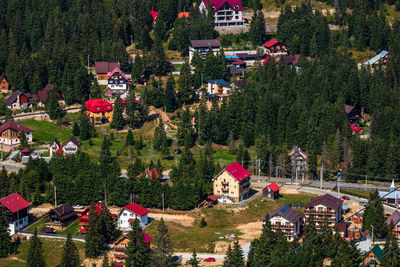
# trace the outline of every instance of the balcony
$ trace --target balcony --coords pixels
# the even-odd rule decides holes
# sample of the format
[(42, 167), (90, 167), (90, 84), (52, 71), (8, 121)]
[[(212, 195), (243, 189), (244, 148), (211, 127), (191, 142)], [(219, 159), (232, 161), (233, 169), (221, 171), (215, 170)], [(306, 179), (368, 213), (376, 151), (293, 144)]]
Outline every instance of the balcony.
[(293, 226), (287, 225), (272, 224), (271, 227), (273, 228), (288, 229), (292, 229), (293, 231)]
[(122, 252), (126, 251), (126, 248), (122, 247), (114, 247), (115, 252), (116, 251), (120, 251)]
[(221, 182), (222, 186), (229, 186), (229, 182), (225, 182), (223, 181)]
[(330, 210), (326, 211), (310, 210), (305, 210), (305, 213), (308, 214), (329, 214), (334, 215), (335, 213), (335, 211), (328, 211)]
[(125, 258), (125, 259), (129, 257), (125, 254), (119, 253), (115, 253), (113, 254), (115, 258), (120, 258), (121, 259)]
[(222, 192), (226, 193), (229, 192), (229, 188), (222, 188), (222, 190), (221, 188)]

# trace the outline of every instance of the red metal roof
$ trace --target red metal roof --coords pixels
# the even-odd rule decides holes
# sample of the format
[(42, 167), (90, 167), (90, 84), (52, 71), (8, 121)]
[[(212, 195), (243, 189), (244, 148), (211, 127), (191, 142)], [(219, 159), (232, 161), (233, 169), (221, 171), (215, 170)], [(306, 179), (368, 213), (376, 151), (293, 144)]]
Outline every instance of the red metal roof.
[(236, 180), (240, 182), (251, 174), (250, 172), (249, 172), (242, 166), (237, 162), (235, 162), (225, 168), (226, 171), (233, 176)]
[(210, 195), (208, 198), (213, 201), (217, 201), (219, 199), (214, 195)]
[(149, 213), (150, 211), (147, 209), (143, 207), (138, 204), (133, 202), (133, 203), (130, 204), (125, 206), (124, 209), (126, 209), (140, 216), (143, 216)]
[(269, 188), (275, 192), (276, 192), (281, 188), (274, 182), (269, 185), (268, 186)]
[(0, 133), (8, 129), (12, 129), (18, 132), (24, 131), (25, 132), (32, 132), (32, 129), (25, 127), (14, 122), (8, 122), (0, 126)]
[[(242, 4), (240, 0), (203, 0), (203, 2), (207, 7), (208, 3), (212, 8), (212, 6), (216, 6), (215, 7), (214, 11), (217, 11), (226, 3), (230, 6), (235, 10), (238, 11), (243, 10)], [(237, 5), (237, 8), (234, 7)]]
[(130, 80), (120, 68), (117, 67), (115, 68), (110, 72), (107, 73), (107, 80), (115, 73), (117, 72), (121, 74), (122, 77), (126, 80), (128, 84), (131, 84)]
[(0, 200), (1, 203), (8, 209), (13, 213), (17, 213), (16, 212), (24, 209), (29, 207), (31, 204), (29, 203), (17, 193), (15, 193), (13, 194), (8, 196), (1, 199)]
[(21, 151), (23, 153), (27, 153), (31, 151), (27, 148), (25, 148)]
[(279, 43), (286, 45), (286, 44), (283, 43), (274, 39), (271, 40), (263, 44), (265, 45), (262, 46), (269, 48)]
[[(145, 243), (149, 243), (153, 240), (146, 232), (142, 231), (142, 232), (144, 236), (144, 241)], [(128, 238), (129, 240), (129, 233), (127, 234), (118, 241), (116, 242), (118, 243), (125, 238)]]
[(85, 104), (88, 111), (95, 112), (99, 112), (112, 111), (113, 109), (113, 108), (112, 104), (107, 101), (100, 99), (93, 99), (86, 101)]
[(153, 22), (155, 22), (159, 13), (159, 12), (152, 10), (150, 12), (153, 19)]

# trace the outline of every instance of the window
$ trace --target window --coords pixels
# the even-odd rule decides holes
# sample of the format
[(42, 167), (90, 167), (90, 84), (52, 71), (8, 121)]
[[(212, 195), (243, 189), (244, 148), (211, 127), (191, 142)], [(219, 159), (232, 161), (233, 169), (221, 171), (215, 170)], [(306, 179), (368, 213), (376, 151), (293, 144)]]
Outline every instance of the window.
[(216, 187), (218, 187), (218, 184), (216, 184)]
[(127, 213), (123, 213), (123, 216), (127, 216)]
[(239, 7), (239, 5), (237, 4), (233, 7), (236, 9), (240, 8)]
[(218, 195), (220, 192), (221, 191), (217, 191)]
[(240, 12), (236, 11), (235, 10), (235, 14), (238, 14)]
[(234, 192), (232, 190), (231, 195), (234, 195)]
[(235, 19), (239, 19), (239, 16), (235, 16)]

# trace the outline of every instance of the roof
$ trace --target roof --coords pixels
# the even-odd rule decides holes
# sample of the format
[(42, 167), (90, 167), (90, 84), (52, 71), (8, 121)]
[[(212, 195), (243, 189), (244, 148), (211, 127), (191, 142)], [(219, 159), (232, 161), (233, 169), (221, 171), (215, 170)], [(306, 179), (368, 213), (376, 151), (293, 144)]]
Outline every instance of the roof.
[(298, 61), (301, 55), (300, 54), (296, 54), (294, 55), (284, 55), (282, 56), (282, 60), (286, 63), (290, 65), (294, 65), (297, 64)]
[(63, 143), (63, 147), (64, 146), (70, 142), (71, 142), (76, 145), (76, 146), (81, 147), (81, 141), (77, 139), (73, 136), (71, 137), (66, 141)]
[(302, 151), (300, 147), (296, 146), (288, 153), (288, 156), (292, 156), (293, 155), (296, 153), (300, 156), (305, 160), (309, 159), (308, 158), (307, 154)]
[(240, 0), (202, 0), (205, 5), (207, 6), (209, 4), (212, 8), (212, 6), (216, 6), (215, 7), (214, 11), (217, 11), (226, 3), (233, 9), (237, 11), (243, 10), (243, 8)]
[(249, 72), (249, 70), (245, 68), (238, 68), (234, 66), (229, 66), (228, 69), (229, 74), (233, 75), (238, 74), (247, 73)]
[(212, 201), (217, 201), (218, 199), (215, 195), (211, 195), (207, 198), (210, 199)]
[(112, 111), (113, 109), (113, 108), (112, 104), (107, 101), (100, 99), (92, 99), (85, 102), (85, 103), (87, 110), (93, 112), (97, 112)]
[(247, 171), (244, 167), (237, 162), (235, 162), (231, 164), (224, 169), (238, 181), (240, 182), (244, 179), (251, 175), (251, 173)]
[(212, 80), (209, 80), (206, 82), (211, 83), (217, 84), (223, 86), (229, 86), (228, 82), (224, 81), (226, 80), (220, 79), (216, 79)]
[(275, 216), (280, 216), (292, 223), (294, 223), (296, 222), (303, 217), (305, 215), (287, 205), (284, 205), (284, 206), (277, 209), (268, 213), (269, 217), (271, 218)]
[(117, 67), (119, 68), (120, 67), (120, 63), (114, 62), (110, 62), (103, 61), (99, 62), (95, 62), (95, 70), (96, 74), (105, 74), (111, 71)]
[(382, 258), (383, 256), (383, 252), (381, 248), (377, 243), (371, 250), (378, 260)]
[(269, 48), (275, 45), (280, 43), (285, 45), (287, 45), (283, 43), (274, 39), (271, 40), (263, 44), (263, 46)]
[(216, 39), (210, 39), (208, 40), (191, 40), (190, 42), (190, 46), (195, 48), (210, 47), (221, 47), (220, 41)]
[(268, 187), (275, 192), (276, 192), (281, 188), (274, 182), (272, 183), (271, 184), (266, 187)]
[(21, 151), (23, 153), (27, 153), (31, 151), (27, 148), (25, 148)]
[(58, 140), (58, 139), (55, 138), (52, 142), (51, 144), (55, 143), (56, 144), (57, 144), (60, 148), (61, 144)]
[(344, 222), (337, 224), (335, 227), (336, 230), (340, 232), (345, 232), (348, 226), (348, 224)]
[(8, 196), (1, 199), (0, 198), (0, 203), (2, 203), (8, 209), (13, 213), (15, 213), (18, 211), (29, 207), (31, 204), (29, 203), (17, 193), (15, 193), (13, 194)]
[[(142, 240), (146, 243), (150, 243), (153, 240), (146, 232), (142, 231), (142, 232), (144, 235), (144, 240)], [(129, 233), (128, 233), (121, 238), (121, 239), (116, 242), (117, 243), (118, 243), (123, 239), (128, 238), (129, 240)]]
[(384, 50), (383, 49), (380, 53), (371, 59), (364, 63), (364, 65), (372, 65), (374, 64), (381, 59), (388, 55), (388, 51)]
[(184, 18), (182, 17), (188, 18), (189, 16), (189, 12), (179, 12), (177, 16), (179, 18)]
[(24, 131), (25, 133), (30, 132), (32, 132), (32, 129), (29, 128), (18, 124), (14, 122), (8, 122), (0, 126), (0, 133), (8, 129), (12, 129), (18, 132)]
[(345, 112), (348, 114), (352, 112), (355, 107), (350, 105), (345, 104)]
[(387, 218), (386, 223), (388, 225), (390, 225), (390, 222), (393, 221), (393, 224), (396, 225), (400, 220), (400, 212), (397, 210), (396, 210)]
[(118, 67), (115, 68), (110, 72), (107, 73), (107, 80), (115, 73), (117, 72), (120, 73), (123, 78), (130, 84), (130, 78), (128, 78), (122, 70)]
[(335, 197), (331, 195), (327, 194), (323, 195), (313, 199), (306, 204), (305, 207), (306, 208), (321, 204), (325, 206), (335, 210), (340, 208), (342, 206), (343, 202), (342, 200)]
[(63, 221), (71, 217), (76, 215), (76, 213), (74, 211), (73, 207), (72, 207), (68, 204), (64, 204), (52, 210), (51, 209), (51, 213), (55, 213), (59, 219)]
[(395, 199), (400, 200), (400, 191), (398, 190), (394, 190), (396, 191), (390, 191), (390, 193), (387, 191), (380, 191), (378, 192), (380, 197), (380, 198), (391, 199)]
[(262, 55), (255, 54), (245, 53), (236, 53), (236, 55), (239, 59), (250, 60), (254, 60), (258, 57), (262, 58), (264, 56)]
[(130, 204), (125, 206), (124, 209), (126, 209), (140, 216), (143, 216), (149, 213), (150, 211), (147, 209), (143, 207), (138, 204), (133, 202), (133, 203)]
[[(159, 178), (160, 176), (155, 166), (154, 168), (150, 170), (146, 170), (145, 173), (145, 177), (148, 178), (150, 179), (148, 180), (154, 180)], [(143, 176), (143, 174), (140, 174), (136, 177), (139, 178)], [(154, 172), (154, 176), (153, 178), (153, 174)]]
[(5, 79), (8, 83), (8, 79), (7, 79), (5, 74), (3, 74), (0, 79), (0, 83)]
[(159, 12), (152, 10), (151, 9), (150, 13), (153, 19), (153, 22), (155, 22), (158, 16)]

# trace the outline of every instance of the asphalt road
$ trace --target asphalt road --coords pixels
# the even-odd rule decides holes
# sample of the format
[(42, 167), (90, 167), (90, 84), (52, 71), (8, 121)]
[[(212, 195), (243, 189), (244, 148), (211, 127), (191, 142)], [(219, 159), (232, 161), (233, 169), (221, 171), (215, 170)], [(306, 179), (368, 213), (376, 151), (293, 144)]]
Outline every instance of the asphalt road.
[(13, 163), (6, 161), (0, 161), (0, 168), (2, 169), (4, 166), (7, 171), (18, 172), (20, 168), (21, 169), (25, 167), (25, 166), (18, 164)]

